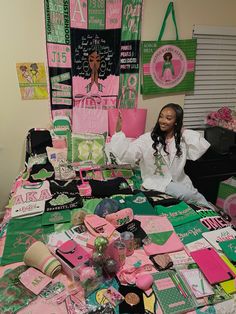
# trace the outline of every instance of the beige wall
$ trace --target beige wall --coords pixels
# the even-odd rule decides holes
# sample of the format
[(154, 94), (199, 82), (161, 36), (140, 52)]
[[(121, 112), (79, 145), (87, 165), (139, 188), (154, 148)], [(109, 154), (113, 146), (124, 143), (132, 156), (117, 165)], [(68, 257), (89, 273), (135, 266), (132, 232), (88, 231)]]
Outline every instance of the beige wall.
[[(28, 130), (33, 127), (48, 127), (50, 123), (48, 100), (22, 101), (20, 95), (15, 66), (19, 62), (46, 62), (44, 22), (43, 0), (20, 0), (0, 1), (0, 2), (0, 12), (1, 48), (0, 53), (1, 75), (1, 98), (0, 115), (1, 119), (0, 128), (0, 210), (6, 205), (11, 186), (15, 178), (23, 167), (25, 144), (25, 138)], [(193, 24), (197, 24), (219, 26), (236, 26), (236, 0), (174, 0), (175, 8), (180, 38), (191, 38)], [(168, 0), (144, 0), (142, 40), (156, 40), (166, 8), (169, 2)], [(183, 105), (184, 95), (175, 95), (170, 97), (139, 97), (139, 105), (148, 109), (147, 131), (151, 128), (155, 122), (156, 117), (161, 107), (167, 102), (175, 101)], [(169, 39), (173, 38), (173, 28), (168, 21), (169, 29), (164, 38)]]

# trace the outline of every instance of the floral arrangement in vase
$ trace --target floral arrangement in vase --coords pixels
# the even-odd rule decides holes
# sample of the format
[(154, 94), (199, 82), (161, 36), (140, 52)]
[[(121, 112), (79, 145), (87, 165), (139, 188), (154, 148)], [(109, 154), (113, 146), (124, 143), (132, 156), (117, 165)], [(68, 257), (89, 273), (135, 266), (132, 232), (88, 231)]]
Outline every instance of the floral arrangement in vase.
[(226, 106), (224, 106), (222, 107), (216, 111), (213, 111), (207, 114), (205, 122), (207, 125), (214, 126), (218, 126), (232, 130), (236, 132), (236, 112), (232, 110), (228, 107)]

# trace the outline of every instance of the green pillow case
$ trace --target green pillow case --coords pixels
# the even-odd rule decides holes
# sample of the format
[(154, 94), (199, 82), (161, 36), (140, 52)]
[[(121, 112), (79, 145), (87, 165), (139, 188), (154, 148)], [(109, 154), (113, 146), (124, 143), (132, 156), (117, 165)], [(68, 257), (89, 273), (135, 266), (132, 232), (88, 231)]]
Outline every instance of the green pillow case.
[(72, 162), (78, 162), (82, 164), (80, 165), (87, 165), (85, 164), (92, 165), (90, 164), (97, 165), (105, 165), (106, 163), (105, 146), (105, 142), (106, 140), (104, 135), (100, 134), (94, 134), (90, 133), (82, 134), (76, 134), (72, 133)]

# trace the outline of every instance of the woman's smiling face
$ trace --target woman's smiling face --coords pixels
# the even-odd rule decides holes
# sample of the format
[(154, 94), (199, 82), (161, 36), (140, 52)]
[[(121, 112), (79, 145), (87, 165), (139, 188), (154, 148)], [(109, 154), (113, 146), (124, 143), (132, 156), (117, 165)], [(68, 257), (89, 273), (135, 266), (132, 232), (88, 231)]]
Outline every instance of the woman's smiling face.
[(168, 107), (166, 108), (164, 108), (160, 113), (158, 120), (160, 128), (160, 129), (162, 132), (166, 132), (168, 134), (172, 133), (174, 131), (174, 127), (176, 122), (176, 114), (174, 110), (172, 108)]

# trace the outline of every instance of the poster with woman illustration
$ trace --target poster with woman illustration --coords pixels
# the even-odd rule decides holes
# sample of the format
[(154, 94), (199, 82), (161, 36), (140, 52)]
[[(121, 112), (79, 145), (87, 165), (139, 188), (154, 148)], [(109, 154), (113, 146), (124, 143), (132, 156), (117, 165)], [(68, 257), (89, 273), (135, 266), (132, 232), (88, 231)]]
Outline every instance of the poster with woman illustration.
[(46, 99), (48, 98), (47, 84), (46, 77), (45, 68), (43, 63), (36, 63), (32, 62), (34, 63), (17, 63), (16, 66), (17, 73), (19, 84), (21, 96), (22, 100)]
[(71, 40), (72, 62), (72, 72), (73, 98), (79, 97), (86, 94), (98, 94), (101, 96), (106, 96), (115, 97), (118, 95), (119, 85), (120, 63), (120, 51), (121, 29), (95, 30), (71, 29)]

